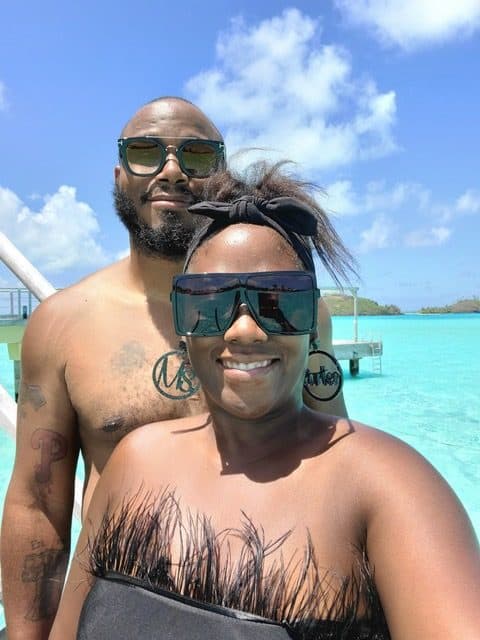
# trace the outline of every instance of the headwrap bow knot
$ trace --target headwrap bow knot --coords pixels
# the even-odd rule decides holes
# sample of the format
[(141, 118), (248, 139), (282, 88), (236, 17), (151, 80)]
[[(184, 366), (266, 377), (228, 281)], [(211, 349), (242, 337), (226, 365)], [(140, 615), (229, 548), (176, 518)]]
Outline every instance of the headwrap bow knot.
[[(250, 196), (243, 196), (231, 203), (208, 201), (201, 202), (189, 207), (189, 212), (204, 215), (214, 220), (206, 229), (202, 230), (199, 241), (215, 230), (237, 223), (255, 224), (270, 227), (276, 230), (295, 250), (308, 270), (315, 272), (311, 250), (307, 241), (300, 236), (315, 236), (317, 229), (317, 218), (308, 204), (291, 197), (278, 197), (268, 200)], [(192, 251), (190, 250), (186, 259), (186, 266), (190, 259)]]

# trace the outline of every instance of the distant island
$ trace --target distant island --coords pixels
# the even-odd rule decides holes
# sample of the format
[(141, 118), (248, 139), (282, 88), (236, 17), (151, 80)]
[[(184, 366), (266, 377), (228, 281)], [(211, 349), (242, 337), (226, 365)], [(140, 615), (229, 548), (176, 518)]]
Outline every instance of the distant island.
[[(357, 311), (358, 315), (401, 315), (402, 313), (399, 307), (395, 305), (381, 305), (375, 301), (367, 298), (357, 297)], [(337, 294), (325, 294), (323, 298), (332, 316), (342, 316), (353, 315), (353, 297), (349, 295)]]
[[(480, 297), (474, 297), (469, 299), (462, 299), (450, 305), (435, 307), (423, 307), (417, 313), (424, 314), (470, 313), (480, 313)], [(362, 297), (357, 297), (357, 311), (358, 315), (403, 315), (401, 309), (395, 304), (382, 305), (373, 300)], [(353, 298), (351, 295), (323, 293), (323, 298), (332, 316), (348, 316), (353, 315)]]
[(436, 314), (459, 313), (480, 313), (480, 297), (474, 297), (469, 299), (462, 299), (450, 305), (438, 307), (424, 307), (420, 309), (419, 313), (424, 314)]

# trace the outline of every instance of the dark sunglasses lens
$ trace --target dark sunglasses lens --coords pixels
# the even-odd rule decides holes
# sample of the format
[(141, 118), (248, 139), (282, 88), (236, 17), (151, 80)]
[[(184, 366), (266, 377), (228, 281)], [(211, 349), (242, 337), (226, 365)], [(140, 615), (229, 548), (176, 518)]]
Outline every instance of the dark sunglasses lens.
[(125, 152), (125, 158), (129, 168), (133, 172), (140, 175), (151, 175), (163, 164), (165, 155), (163, 150), (159, 145), (152, 141), (139, 141), (133, 141), (127, 144)]
[(183, 169), (189, 176), (201, 178), (206, 177), (218, 170), (220, 164), (223, 156), (218, 148), (214, 145), (210, 143), (199, 141), (190, 141), (181, 145), (179, 152), (179, 157)]
[(190, 278), (186, 276), (178, 279), (174, 288), (175, 311), (177, 328), (182, 335), (206, 336), (223, 334), (230, 324), (237, 299), (236, 281), (231, 279), (205, 276), (198, 278)]
[(281, 276), (277, 275), (272, 276), (252, 277), (248, 278), (247, 297), (251, 307), (256, 313), (258, 322), (267, 333), (289, 334), (308, 333), (314, 329), (315, 317), (315, 298), (312, 279), (307, 275), (302, 274)]

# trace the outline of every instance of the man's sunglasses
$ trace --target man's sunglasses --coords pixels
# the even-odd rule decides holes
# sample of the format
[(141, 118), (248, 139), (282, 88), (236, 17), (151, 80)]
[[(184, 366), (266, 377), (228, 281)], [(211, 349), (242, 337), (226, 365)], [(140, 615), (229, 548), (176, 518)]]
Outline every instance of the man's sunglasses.
[(225, 145), (219, 141), (196, 139), (189, 139), (177, 138), (183, 141), (178, 145), (165, 145), (161, 138), (150, 136), (142, 136), (140, 137), (130, 137), (118, 139), (119, 156), (126, 170), (133, 175), (144, 177), (150, 177), (159, 173), (163, 168), (170, 153), (174, 152), (183, 173), (190, 177), (197, 178), (206, 178), (225, 166)]
[(241, 303), (245, 303), (256, 322), (266, 334), (297, 335), (312, 333), (316, 330), (317, 316), (317, 301), (320, 294), (316, 286), (315, 276), (311, 273), (300, 271), (277, 271), (273, 272), (220, 274), (215, 273), (201, 274), (182, 274), (174, 277), (171, 297), (176, 334), (184, 336), (214, 336), (223, 335), (233, 323)]

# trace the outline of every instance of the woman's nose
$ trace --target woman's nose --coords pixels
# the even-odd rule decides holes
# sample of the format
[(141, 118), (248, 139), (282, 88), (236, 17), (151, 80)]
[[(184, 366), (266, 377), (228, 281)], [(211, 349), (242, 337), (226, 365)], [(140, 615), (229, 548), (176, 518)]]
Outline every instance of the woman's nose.
[(239, 307), (236, 315), (231, 325), (224, 334), (224, 340), (228, 342), (234, 342), (246, 344), (254, 342), (264, 342), (268, 340), (268, 336), (257, 323), (251, 314), (246, 304), (242, 303)]

